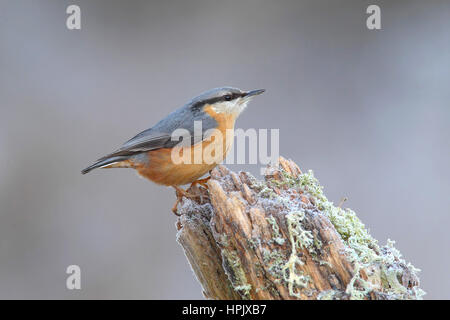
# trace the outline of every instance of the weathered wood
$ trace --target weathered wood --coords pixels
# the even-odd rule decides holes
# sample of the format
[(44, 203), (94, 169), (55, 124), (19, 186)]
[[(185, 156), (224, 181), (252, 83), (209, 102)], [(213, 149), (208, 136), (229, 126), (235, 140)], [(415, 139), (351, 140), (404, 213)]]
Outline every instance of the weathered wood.
[(370, 236), (364, 226), (351, 210), (336, 207), (326, 199), (311, 172), (303, 173), (294, 162), (280, 158), (279, 165), (266, 168), (265, 181), (258, 181), (248, 173), (242, 172), (238, 174), (231, 172), (224, 166), (219, 166), (212, 171), (207, 190), (194, 186), (188, 192), (199, 196), (196, 200), (183, 198), (178, 211), (181, 215), (177, 222), (177, 240), (181, 244), (195, 274), (203, 289), (205, 297), (211, 299), (418, 299), (424, 293), (418, 287), (417, 269), (406, 263), (391, 243), (383, 247), (378, 246), (377, 241)]

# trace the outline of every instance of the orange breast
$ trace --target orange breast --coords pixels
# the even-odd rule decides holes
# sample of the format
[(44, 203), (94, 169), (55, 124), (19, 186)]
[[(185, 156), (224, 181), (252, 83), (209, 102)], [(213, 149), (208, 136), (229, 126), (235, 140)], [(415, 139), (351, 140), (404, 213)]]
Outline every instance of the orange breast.
[[(222, 113), (215, 113), (211, 106), (208, 106), (203, 109), (216, 120), (218, 124), (216, 132), (207, 139), (195, 145), (186, 147), (181, 147), (176, 150), (176, 155), (177, 161), (173, 162), (172, 148), (164, 148), (147, 152), (149, 160), (147, 165), (135, 163), (133, 166), (138, 172), (142, 176), (151, 180), (156, 183), (169, 186), (176, 185), (182, 185), (194, 182), (212, 169), (225, 159), (227, 153), (232, 145), (234, 136), (233, 133), (235, 118), (233, 115)], [(184, 159), (184, 163), (180, 163), (180, 158)]]

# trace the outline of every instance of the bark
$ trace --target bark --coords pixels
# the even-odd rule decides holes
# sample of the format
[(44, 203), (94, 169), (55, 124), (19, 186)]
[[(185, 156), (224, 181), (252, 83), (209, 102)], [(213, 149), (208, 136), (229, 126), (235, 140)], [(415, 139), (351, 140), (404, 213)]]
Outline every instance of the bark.
[(334, 206), (323, 194), (320, 186), (311, 172), (303, 173), (294, 162), (280, 158), (278, 165), (267, 168), (264, 181), (258, 181), (247, 172), (235, 173), (220, 165), (213, 170), (206, 189), (198, 186), (191, 187), (188, 192), (197, 196), (196, 199), (183, 198), (179, 206), (180, 217), (177, 222), (177, 240), (182, 246), (193, 271), (202, 287), (204, 296), (209, 299), (418, 299), (425, 293), (418, 286), (417, 269), (406, 263), (390, 241), (386, 246), (380, 247), (351, 210)]

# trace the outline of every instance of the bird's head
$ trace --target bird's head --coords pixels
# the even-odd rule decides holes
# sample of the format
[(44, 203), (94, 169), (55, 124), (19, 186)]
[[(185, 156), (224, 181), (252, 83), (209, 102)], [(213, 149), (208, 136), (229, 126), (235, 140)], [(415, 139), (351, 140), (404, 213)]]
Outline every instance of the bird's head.
[(222, 87), (213, 89), (202, 94), (192, 100), (190, 105), (194, 108), (202, 107), (208, 105), (217, 113), (225, 113), (234, 115), (236, 117), (246, 108), (249, 101), (256, 96), (265, 92), (265, 89), (261, 89), (246, 91), (230, 87)]

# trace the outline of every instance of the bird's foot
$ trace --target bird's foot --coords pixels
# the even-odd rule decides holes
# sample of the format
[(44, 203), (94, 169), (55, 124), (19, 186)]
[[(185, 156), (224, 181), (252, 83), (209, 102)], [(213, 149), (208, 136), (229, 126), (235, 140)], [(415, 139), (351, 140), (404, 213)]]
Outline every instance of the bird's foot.
[(208, 189), (208, 185), (207, 184), (208, 180), (212, 179), (211, 178), (211, 176), (210, 176), (206, 177), (207, 178), (197, 180), (191, 183), (191, 187), (190, 185), (189, 189), (196, 185), (200, 185), (206, 189)]
[(197, 195), (191, 194), (185, 190), (177, 186), (173, 186), (173, 187), (176, 191), (177, 200), (176, 201), (172, 209), (172, 211), (175, 215), (180, 216), (177, 209), (178, 205), (181, 201), (183, 197), (185, 197), (191, 199), (195, 199), (200, 198), (201, 200), (201, 196)]
[(194, 199), (192, 198), (196, 198), (199, 196), (191, 194), (185, 190), (180, 187), (176, 186), (172, 186), (175, 188), (176, 192), (177, 198), (181, 198), (184, 197)]
[[(203, 179), (199, 179), (191, 183), (190, 187), (186, 190), (192, 191), (193, 190), (197, 193), (200, 200), (200, 203), (203, 203), (204, 198), (205, 194), (208, 199), (208, 187), (207, 183), (211, 178), (211, 176), (209, 176)], [(202, 186), (204, 190), (202, 190), (198, 187), (201, 186)]]

